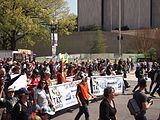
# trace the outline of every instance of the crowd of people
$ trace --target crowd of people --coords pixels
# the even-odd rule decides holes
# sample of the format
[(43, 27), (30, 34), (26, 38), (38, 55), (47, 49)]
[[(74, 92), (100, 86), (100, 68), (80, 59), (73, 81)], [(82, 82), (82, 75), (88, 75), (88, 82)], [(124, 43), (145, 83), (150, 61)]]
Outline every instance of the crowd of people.
[[(113, 75), (121, 75), (125, 78), (127, 77), (127, 73), (134, 69), (134, 64), (132, 59), (123, 60), (121, 59), (117, 61), (115, 60), (113, 64), (109, 59), (100, 59), (98, 58), (93, 60), (81, 61), (74, 60), (73, 62), (67, 63), (60, 61), (56, 61), (50, 60), (49, 62), (45, 61), (42, 63), (35, 61), (21, 61), (23, 62), (12, 61), (12, 58), (0, 59), (0, 107), (4, 108), (2, 116), (2, 120), (32, 120), (34, 117), (38, 119), (44, 120), (48, 120), (49, 115), (54, 115), (54, 106), (52, 102), (48, 87), (56, 84), (61, 84), (67, 82), (71, 82), (65, 78), (72, 76), (73, 80), (83, 80), (77, 86), (77, 90), (76, 94), (77, 100), (79, 104), (79, 111), (75, 119), (75, 120), (79, 120), (79, 119), (84, 112), (86, 120), (89, 120), (89, 113), (87, 108), (89, 95), (95, 99), (97, 98), (89, 92), (87, 82), (86, 83), (87, 77), (93, 76), (97, 72), (100, 76)], [(116, 120), (115, 113), (116, 115), (116, 109), (115, 104), (113, 99), (114, 97), (114, 89), (110, 87), (104, 90), (104, 98), (100, 106), (100, 120)], [(26, 80), (27, 84), (25, 88), (21, 88), (18, 90), (14, 90), (16, 89), (9, 87), (22, 75), (26, 75)], [(141, 88), (140, 84), (141, 78), (145, 77), (144, 73), (138, 72), (144, 75), (140, 76), (142, 77), (138, 77), (138, 83), (133, 91), (134, 93), (139, 86)], [(157, 80), (157, 84), (151, 93), (153, 84), (150, 88), (151, 96), (153, 97), (156, 90), (160, 86)], [(124, 79), (124, 90), (130, 87), (129, 83)], [(156, 67), (156, 70), (155, 74), (156, 78), (159, 77), (159, 67)], [(153, 63), (152, 70), (155, 69)], [(16, 75), (16, 77), (12, 77), (12, 75)], [(151, 81), (153, 77), (151, 74)], [(142, 70), (144, 72), (144, 66)], [(151, 73), (150, 71), (145, 73)], [(155, 82), (155, 76), (154, 79)]]

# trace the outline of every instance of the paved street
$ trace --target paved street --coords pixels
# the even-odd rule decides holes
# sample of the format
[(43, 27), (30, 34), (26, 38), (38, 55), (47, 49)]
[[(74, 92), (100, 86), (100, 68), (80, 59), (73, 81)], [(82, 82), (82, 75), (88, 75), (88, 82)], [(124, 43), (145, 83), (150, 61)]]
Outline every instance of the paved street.
[[(127, 108), (127, 105), (128, 99), (132, 97), (131, 92), (133, 88), (137, 82), (135, 79), (134, 74), (134, 72), (133, 72), (129, 74), (127, 79), (130, 84), (131, 84), (131, 88), (128, 89), (125, 93), (125, 95), (119, 95), (115, 97), (115, 101), (117, 110), (117, 116), (118, 120), (134, 120), (133, 116), (131, 116)], [(156, 98), (154, 98), (154, 103), (151, 107), (151, 108), (147, 110), (146, 117), (147, 115), (148, 120), (157, 120), (158, 116), (160, 112), (160, 98), (156, 93)], [(75, 108), (74, 111), (70, 112), (62, 111), (61, 110), (60, 115), (58, 115), (51, 120), (64, 120), (62, 119), (69, 120), (74, 120), (74, 118), (76, 115), (78, 111), (78, 108)], [(99, 105), (101, 101), (100, 99), (98, 102), (96, 102), (90, 103), (89, 107), (90, 115), (90, 120), (98, 120), (99, 112)], [(83, 115), (80, 120), (85, 120), (84, 115)], [(148, 87), (150, 83), (148, 79)]]

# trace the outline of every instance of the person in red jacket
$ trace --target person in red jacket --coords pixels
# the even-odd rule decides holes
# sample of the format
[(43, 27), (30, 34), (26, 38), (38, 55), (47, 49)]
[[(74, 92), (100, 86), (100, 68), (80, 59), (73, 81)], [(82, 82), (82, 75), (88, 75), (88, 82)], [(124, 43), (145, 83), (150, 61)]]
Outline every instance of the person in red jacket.
[(87, 76), (84, 74), (80, 75), (82, 76), (82, 81), (77, 85), (77, 89), (76, 96), (79, 106), (79, 111), (75, 118), (75, 120), (79, 120), (82, 114), (85, 114), (85, 120), (89, 120), (89, 116), (88, 105), (89, 96), (90, 96), (95, 99), (97, 98), (89, 92), (87, 80)]

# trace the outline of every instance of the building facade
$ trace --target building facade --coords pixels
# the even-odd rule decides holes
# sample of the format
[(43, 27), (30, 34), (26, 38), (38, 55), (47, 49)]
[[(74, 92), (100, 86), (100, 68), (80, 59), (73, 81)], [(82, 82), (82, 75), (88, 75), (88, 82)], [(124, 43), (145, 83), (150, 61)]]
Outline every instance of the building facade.
[[(119, 0), (78, 0), (78, 22), (79, 30), (83, 30), (81, 28), (87, 27), (90, 26), (99, 26), (103, 28), (103, 30), (108, 31), (113, 30), (119, 26)], [(131, 29), (137, 29), (154, 27), (158, 27), (160, 24), (160, 1), (158, 0), (121, 0), (121, 25), (124, 26), (128, 26), (130, 30)]]

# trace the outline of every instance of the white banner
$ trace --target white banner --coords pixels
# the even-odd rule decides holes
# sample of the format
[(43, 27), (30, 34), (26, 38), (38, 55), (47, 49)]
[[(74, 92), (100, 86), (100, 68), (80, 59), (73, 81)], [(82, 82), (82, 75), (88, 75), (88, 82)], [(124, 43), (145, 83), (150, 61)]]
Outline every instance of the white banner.
[(77, 84), (82, 81), (80, 79), (79, 81), (69, 82), (57, 85), (51, 86), (49, 88), (50, 93), (51, 97), (51, 98), (55, 107), (55, 111), (58, 111), (63, 109), (77, 104), (78, 103), (76, 97)]
[[(77, 84), (81, 82), (81, 80), (76, 80), (78, 81), (74, 81), (61, 84), (55, 85), (49, 87), (50, 95), (53, 103), (55, 107), (55, 111), (58, 111), (74, 105), (78, 104), (76, 97), (77, 85)], [(90, 87), (90, 80), (87, 81), (89, 86), (89, 91), (91, 91), (91, 86), (93, 89), (93, 94), (97, 96), (99, 96), (103, 95), (104, 88), (106, 88), (108, 86), (112, 86), (115, 90), (116, 93), (122, 93), (123, 87), (123, 76), (119, 76), (115, 75), (117, 76), (92, 76), (92, 84)]]
[(123, 76), (119, 75), (115, 75), (117, 76), (92, 76), (92, 80), (93, 94), (95, 95), (99, 95), (97, 96), (102, 95), (103, 95), (104, 88), (108, 87), (106, 86), (111, 86), (115, 89), (115, 93), (122, 93), (123, 89)]
[[(21, 88), (27, 88), (27, 77), (25, 73), (24, 75), (22, 75), (10, 86), (8, 87), (10, 88), (14, 88), (15, 90), (19, 90)], [(11, 75), (11, 79), (19, 75), (20, 74), (14, 74), (16, 75)]]

